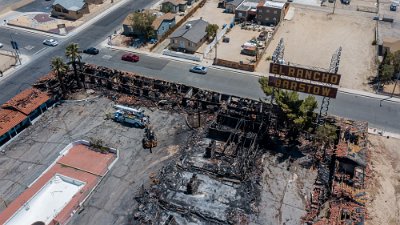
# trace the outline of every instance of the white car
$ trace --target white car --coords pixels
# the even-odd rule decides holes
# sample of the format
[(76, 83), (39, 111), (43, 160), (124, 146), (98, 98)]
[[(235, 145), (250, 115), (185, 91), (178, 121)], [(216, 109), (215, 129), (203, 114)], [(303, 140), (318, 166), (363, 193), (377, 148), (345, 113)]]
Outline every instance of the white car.
[(52, 39), (47, 39), (43, 41), (43, 44), (49, 46), (57, 46), (58, 44), (58, 42), (56, 40)]
[(0, 48), (4, 47), (3, 46), (2, 42), (1, 44), (0, 42)]

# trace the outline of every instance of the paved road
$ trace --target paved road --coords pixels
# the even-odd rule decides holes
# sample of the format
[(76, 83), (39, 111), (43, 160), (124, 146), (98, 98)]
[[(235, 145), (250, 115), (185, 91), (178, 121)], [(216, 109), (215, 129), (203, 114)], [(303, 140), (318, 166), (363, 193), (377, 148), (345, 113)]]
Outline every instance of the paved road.
[[(19, 35), (13, 35), (20, 45), (21, 46), (34, 46), (33, 50), (21, 50), (21, 54), (27, 54), (33, 58), (30, 62), (2, 81), (0, 85), (0, 89), (2, 92), (0, 95), (0, 103), (3, 103), (24, 89), (30, 86), (36, 80), (44, 74), (48, 73), (50, 69), (50, 61), (52, 57), (64, 55), (65, 47), (72, 42), (78, 43), (83, 48), (97, 45), (102, 41), (116, 29), (121, 26), (122, 22), (127, 15), (131, 12), (138, 9), (142, 9), (151, 4), (156, 0), (132, 0), (123, 4), (118, 8), (75, 35), (72, 37), (65, 39), (59, 39), (60, 44), (56, 47), (43, 47), (42, 42), (45, 37), (46, 36), (34, 34), (28, 32), (18, 31)], [(0, 42), (4, 42), (6, 44), (5, 49), (10, 49), (10, 38), (9, 33), (16, 31), (2, 28), (0, 31)]]
[(17, 42), (19, 46), (21, 54), (31, 56), (33, 55), (44, 48), (47, 48), (42, 43), (43, 40), (48, 37), (42, 35), (28, 32), (24, 31), (1, 27), (0, 30), (0, 43), (4, 43), (4, 49), (8, 50), (12, 50), (11, 43), (10, 44), (11, 38)]
[[(122, 51), (103, 49), (100, 55), (94, 56), (84, 56), (84, 60), (87, 62), (123, 70), (135, 72), (151, 77), (182, 83), (220, 92), (256, 99), (265, 98), (264, 94), (259, 87), (258, 78), (244, 73), (239, 73), (210, 68), (207, 75), (192, 74), (188, 70), (193, 65), (177, 61), (171, 61), (167, 59), (152, 58), (141, 54), (139, 63), (124, 62), (119, 59), (123, 53)], [(381, 108), (378, 99), (354, 95), (355, 94), (338, 93), (337, 99), (332, 99), (328, 113), (358, 120), (364, 120), (369, 122), (371, 127), (373, 127), (396, 133), (400, 133), (400, 121), (396, 118), (400, 118), (400, 104), (393, 102), (383, 102)], [(317, 97), (318, 102), (322, 97)]]
[[(206, 76), (188, 73), (191, 64), (146, 56), (142, 55), (139, 63), (122, 62), (120, 58), (123, 53), (120, 51), (103, 49), (100, 55), (96, 56), (85, 56), (84, 60), (88, 62), (124, 70), (140, 73), (150, 77), (154, 77), (195, 86), (203, 88), (256, 99), (264, 98), (264, 95), (259, 87), (257, 78), (247, 74), (233, 72), (215, 69), (210, 69)], [(0, 103), (3, 103), (22, 90), (28, 87), (38, 78), (50, 70), (49, 62), (53, 56), (62, 56), (66, 45), (71, 42), (76, 42), (83, 48), (90, 46), (97, 46), (114, 30), (120, 26), (122, 21), (129, 12), (136, 9), (140, 9), (151, 3), (145, 0), (136, 0), (122, 5), (120, 8), (109, 14), (73, 37), (66, 40), (62, 40), (59, 46), (55, 48), (47, 47), (43, 47), (41, 43), (43, 39), (42, 35), (37, 35), (24, 32), (19, 32), (18, 39), (20, 46), (35, 46), (30, 50), (23, 49), (27, 54), (33, 54), (34, 59), (27, 65), (23, 67), (7, 78), (0, 85), (2, 91), (0, 95)], [(366, 120), (370, 122), (371, 126), (400, 134), (400, 123), (397, 119), (400, 115), (399, 104), (392, 102), (384, 102), (381, 108), (379, 105), (379, 100), (365, 97), (342, 93), (339, 93), (337, 99), (331, 101), (330, 113), (335, 115), (347, 117), (359, 120)], [(1, 33), (0, 38), (0, 42), (9, 43), (2, 40), (7, 40), (9, 35)]]

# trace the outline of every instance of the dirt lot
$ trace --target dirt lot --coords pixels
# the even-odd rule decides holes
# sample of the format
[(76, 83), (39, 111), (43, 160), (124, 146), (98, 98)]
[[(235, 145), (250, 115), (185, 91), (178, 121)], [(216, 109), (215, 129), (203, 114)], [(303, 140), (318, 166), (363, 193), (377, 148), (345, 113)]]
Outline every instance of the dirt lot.
[[(371, 44), (374, 39), (374, 31), (375, 25), (372, 19), (355, 13), (345, 16), (340, 14), (328, 15), (327, 13), (308, 9), (296, 8), (294, 16), (291, 21), (284, 21), (279, 28), (268, 48), (264, 58), (271, 56), (281, 38), (284, 38), (285, 44), (285, 61), (293, 63), (324, 68), (328, 68), (332, 55), (341, 45), (342, 51), (339, 73), (342, 74), (341, 86), (343, 87), (361, 90), (370, 90), (367, 84), (367, 77), (375, 75), (375, 55), (374, 46)], [(257, 72), (264, 72), (269, 70), (269, 62), (264, 60), (258, 65)]]
[(105, 120), (107, 113), (114, 111), (112, 102), (104, 97), (93, 100), (80, 102), (68, 102), (47, 111), (36, 123), (25, 130), (4, 149), (5, 154), (0, 155), (0, 194), (1, 198), (0, 210), (4, 209), (5, 205), (14, 199), (55, 160), (61, 150), (70, 142), (81, 139), (89, 140), (95, 138), (103, 140), (105, 145), (119, 149), (120, 157), (110, 172), (103, 180), (90, 198), (85, 202), (83, 211), (74, 216), (70, 224), (94, 224), (98, 225), (121, 224), (128, 224), (129, 216), (137, 205), (134, 199), (136, 193), (140, 188), (142, 184), (148, 181), (150, 173), (155, 172), (163, 165), (162, 161), (167, 160), (177, 152), (179, 144), (185, 141), (189, 131), (181, 115), (155, 110), (151, 111), (146, 108), (146, 114), (150, 115), (152, 125), (158, 137), (159, 146), (153, 149), (153, 154), (143, 149), (141, 144), (144, 130), (126, 127), (111, 120)]
[[(241, 47), (244, 43), (259, 35), (261, 33), (258, 31), (246, 30), (242, 30), (239, 25), (235, 25), (231, 30), (225, 37), (230, 37), (230, 43), (225, 43), (221, 41), (218, 43), (217, 50), (217, 54), (218, 58), (222, 59), (236, 62), (243, 61), (243, 63), (249, 63), (255, 59), (255, 57), (251, 56), (244, 55), (240, 53), (242, 48)], [(215, 48), (211, 54), (214, 56), (215, 52)]]
[[(16, 62), (15, 57), (14, 57), (7, 53), (9, 52), (1, 51), (0, 49), (0, 70), (1, 72), (5, 72), (7, 70), (13, 65), (15, 65)], [(1, 77), (1, 73), (0, 75)]]
[(221, 30), (223, 25), (224, 24), (225, 24), (229, 25), (232, 21), (234, 17), (234, 14), (223, 13), (224, 9), (220, 8), (217, 8), (219, 0), (207, 0), (207, 1), (203, 7), (199, 9), (196, 13), (194, 13), (190, 20), (195, 20), (201, 18), (211, 24), (216, 24), (219, 26), (219, 30)]
[(388, 225), (396, 225), (400, 224), (400, 154), (398, 146), (400, 145), (400, 140), (393, 138), (388, 139), (385, 137), (374, 135), (370, 135), (369, 139), (371, 143), (371, 168), (373, 172), (373, 176), (370, 182), (371, 185), (367, 191), (371, 196), (371, 202), (367, 205), (369, 209), (369, 216), (371, 220), (368, 224), (373, 225), (387, 224)]

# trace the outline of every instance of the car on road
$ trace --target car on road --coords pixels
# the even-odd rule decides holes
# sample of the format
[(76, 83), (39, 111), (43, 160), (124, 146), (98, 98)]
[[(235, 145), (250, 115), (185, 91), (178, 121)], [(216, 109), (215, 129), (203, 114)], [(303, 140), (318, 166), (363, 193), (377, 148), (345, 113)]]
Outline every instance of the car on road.
[(196, 66), (192, 67), (189, 71), (194, 73), (205, 74), (207, 73), (207, 67), (201, 66)]
[(123, 55), (122, 54), (121, 60), (125, 61), (134, 62), (138, 62), (139, 60), (139, 56), (135, 54), (131, 53), (127, 53)]
[(85, 49), (84, 48), (83, 53), (92, 55), (96, 55), (99, 54), (99, 50), (97, 48), (91, 47), (87, 49)]
[(4, 47), (3, 46), (2, 42), (1, 44), (0, 42), (0, 48)]
[(53, 47), (58, 45), (58, 42), (56, 40), (52, 39), (45, 39), (43, 42), (43, 44), (49, 46), (53, 46)]

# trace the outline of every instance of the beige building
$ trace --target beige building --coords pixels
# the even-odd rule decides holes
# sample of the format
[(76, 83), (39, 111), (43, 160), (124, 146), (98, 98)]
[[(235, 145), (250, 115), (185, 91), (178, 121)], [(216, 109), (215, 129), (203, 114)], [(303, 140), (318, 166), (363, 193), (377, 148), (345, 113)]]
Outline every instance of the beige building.
[(210, 24), (201, 18), (200, 19), (187, 22), (185, 25), (179, 28), (173, 32), (170, 36), (170, 48), (173, 50), (185, 52), (192, 53), (196, 52), (199, 47), (203, 44), (207, 37), (206, 27)]
[(76, 20), (80, 18), (85, 14), (89, 13), (89, 4), (102, 4), (104, 0), (55, 0), (52, 6), (51, 16), (59, 18), (61, 19)]

